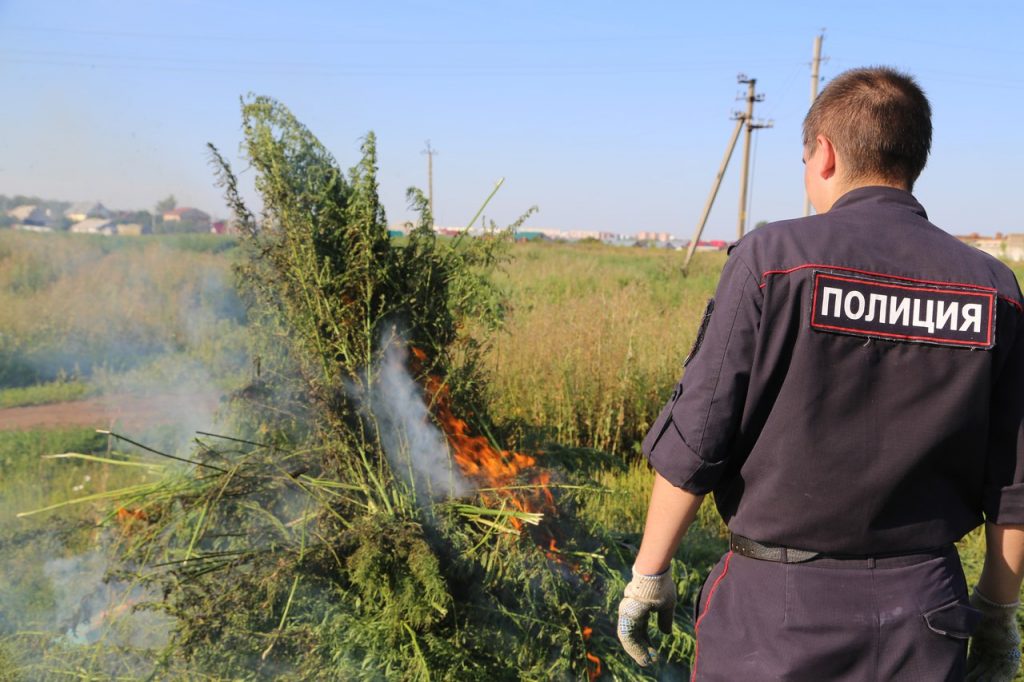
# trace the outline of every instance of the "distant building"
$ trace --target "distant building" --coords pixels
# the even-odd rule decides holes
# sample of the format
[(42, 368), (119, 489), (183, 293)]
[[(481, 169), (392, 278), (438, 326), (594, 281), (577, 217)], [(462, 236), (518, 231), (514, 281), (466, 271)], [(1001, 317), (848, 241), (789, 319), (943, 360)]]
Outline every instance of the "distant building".
[(582, 240), (586, 239), (601, 240), (612, 237), (612, 234), (608, 232), (595, 231), (589, 230), (569, 230), (564, 233), (566, 237), (571, 240)]
[(994, 237), (984, 236), (974, 233), (956, 237), (961, 241), (968, 244), (997, 258), (1016, 261), (1024, 261), (1024, 233), (1004, 234), (997, 232)]
[(1015, 233), (1006, 235), (1004, 257), (1010, 260), (1019, 261), (1024, 261), (1024, 234), (1020, 233)]
[(13, 219), (15, 223), (20, 225), (44, 227), (49, 226), (52, 221), (52, 212), (48, 209), (35, 205), (21, 205), (8, 211), (7, 215)]
[(198, 227), (205, 226), (209, 228), (211, 223), (211, 219), (210, 215), (198, 209), (190, 207), (180, 207), (164, 213), (162, 217), (165, 222), (185, 222), (190, 223)]
[(118, 228), (110, 219), (102, 218), (88, 218), (75, 223), (71, 226), (69, 231), (78, 234), (100, 234), (110, 236), (118, 233)]
[(637, 239), (643, 241), (649, 241), (668, 242), (672, 240), (673, 236), (666, 232), (643, 231), (638, 233), (637, 234)]
[(73, 205), (65, 211), (64, 216), (74, 223), (77, 223), (92, 218), (99, 218), (108, 219), (112, 217), (111, 212), (99, 202), (80, 202)]
[(12, 226), (12, 228), (18, 230), (42, 233), (49, 233), (54, 231), (52, 227), (29, 224), (16, 224)]
[(116, 232), (118, 235), (139, 236), (145, 233), (145, 229), (143, 225), (139, 223), (120, 223), (116, 225)]
[[(595, 240), (607, 243), (632, 243), (636, 240), (614, 232), (593, 230), (567, 230), (529, 226), (518, 229), (513, 236), (518, 240), (526, 240), (530, 241), (542, 237), (549, 240), (568, 241)], [(433, 230), (441, 236), (456, 236), (467, 232), (467, 228), (459, 226), (444, 226), (434, 225)], [(491, 233), (491, 230), (479, 227), (469, 228), (469, 233), (473, 236), (483, 236)], [(407, 229), (410, 223), (406, 223), (402, 226), (392, 226), (388, 229), (395, 230)]]
[(723, 240), (702, 240), (697, 243), (696, 251), (721, 251), (728, 248), (729, 243)]

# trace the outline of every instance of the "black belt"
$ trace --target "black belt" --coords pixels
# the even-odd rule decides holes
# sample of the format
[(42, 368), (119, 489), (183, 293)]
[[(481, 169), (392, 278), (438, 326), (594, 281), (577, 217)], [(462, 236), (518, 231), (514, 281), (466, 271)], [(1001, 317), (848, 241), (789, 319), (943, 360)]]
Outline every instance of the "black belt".
[(758, 560), (792, 564), (813, 562), (815, 566), (845, 568), (893, 568), (914, 565), (921, 562), (943, 556), (955, 550), (951, 545), (939, 548), (912, 551), (912, 552), (874, 556), (830, 554), (791, 548), (773, 544), (761, 543), (737, 534), (730, 534), (730, 550), (739, 555)]

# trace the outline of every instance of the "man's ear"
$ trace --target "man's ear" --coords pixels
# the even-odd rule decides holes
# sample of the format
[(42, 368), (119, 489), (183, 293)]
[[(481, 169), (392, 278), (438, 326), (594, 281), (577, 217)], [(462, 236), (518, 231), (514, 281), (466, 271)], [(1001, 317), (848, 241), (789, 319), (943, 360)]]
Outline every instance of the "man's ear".
[(830, 180), (835, 176), (837, 169), (836, 167), (837, 161), (835, 148), (829, 139), (823, 135), (816, 135), (817, 155), (818, 156), (815, 171), (822, 180)]

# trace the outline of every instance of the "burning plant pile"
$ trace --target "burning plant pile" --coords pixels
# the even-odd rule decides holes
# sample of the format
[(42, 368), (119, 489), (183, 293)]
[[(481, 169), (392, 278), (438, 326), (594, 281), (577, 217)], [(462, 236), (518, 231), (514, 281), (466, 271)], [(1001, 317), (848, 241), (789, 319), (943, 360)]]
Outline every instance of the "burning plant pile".
[[(258, 216), (242, 202), (232, 170), (212, 146), (212, 158), (243, 233), (244, 260), (236, 270), (247, 299), (258, 373), (231, 401), (231, 429), (220, 435), (199, 434), (187, 468), (177, 468), (158, 484), (123, 496), (109, 521), (117, 530), (117, 577), (153, 596), (134, 607), (162, 611), (173, 617), (174, 629), (154, 676), (185, 670), (204, 679), (592, 679), (607, 673), (619, 679), (646, 678), (616, 646), (612, 617), (634, 549), (603, 529), (586, 526), (574, 513), (581, 496), (608, 494), (591, 482), (599, 455), (550, 447), (546, 452), (518, 453), (500, 448), (501, 427), (491, 422), (483, 399), (482, 338), (466, 333), (467, 323), (492, 332), (499, 328), (505, 308), (489, 273), (504, 259), (507, 233), (488, 239), (436, 240), (422, 195), (409, 191), (422, 218), (403, 244), (391, 242), (377, 191), (374, 137), (366, 136), (362, 161), (345, 176), (326, 149), (280, 103), (258, 96), (243, 103), (245, 148), (264, 207)], [(679, 626), (663, 644), (678, 660), (693, 642)]]

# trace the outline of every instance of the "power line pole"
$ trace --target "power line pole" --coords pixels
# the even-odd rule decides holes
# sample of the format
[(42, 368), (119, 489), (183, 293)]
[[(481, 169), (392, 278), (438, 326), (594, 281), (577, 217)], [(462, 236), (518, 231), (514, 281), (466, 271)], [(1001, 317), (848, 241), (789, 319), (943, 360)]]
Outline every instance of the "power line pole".
[(693, 238), (690, 243), (682, 269), (685, 274), (697, 247), (730, 160), (741, 132), (746, 127), (747, 135), (740, 204), (740, 236), (742, 238), (745, 215), (750, 136), (753, 129), (771, 127), (773, 123), (754, 123), (753, 118), (753, 101), (763, 101), (763, 95), (757, 95), (754, 90), (756, 79), (749, 79), (741, 73), (737, 78), (738, 82), (749, 84), (747, 99), (748, 105), (746, 112), (735, 112), (733, 118), (736, 124), (699, 221)]
[(421, 154), (427, 155), (428, 163), (428, 203), (432, 225), (435, 219), (434, 206), (433, 181), (432, 162), (434, 155), (438, 154), (437, 150), (432, 148), (429, 139), (426, 142), (426, 149)]
[(756, 79), (740, 74), (737, 79), (739, 83), (748, 84), (748, 92), (746, 97), (747, 107), (746, 112), (741, 115), (745, 125), (744, 153), (740, 189), (738, 225), (738, 239), (744, 236), (747, 217), (747, 197), (751, 139), (753, 130), (772, 127), (772, 122), (755, 122), (753, 117), (754, 103), (764, 100), (764, 95), (755, 93)]
[(736, 144), (745, 121), (743, 115), (738, 115), (734, 118), (737, 122), (718, 171), (710, 193), (707, 199), (693, 238), (690, 242), (682, 270), (686, 272), (697, 247), (722, 181)]
[[(812, 106), (818, 94), (818, 88), (820, 80), (820, 75), (821, 51), (824, 34), (824, 28), (822, 33), (815, 37), (813, 51), (813, 56), (811, 64), (810, 102)], [(805, 193), (804, 216), (809, 216), (811, 209), (810, 197)]]

